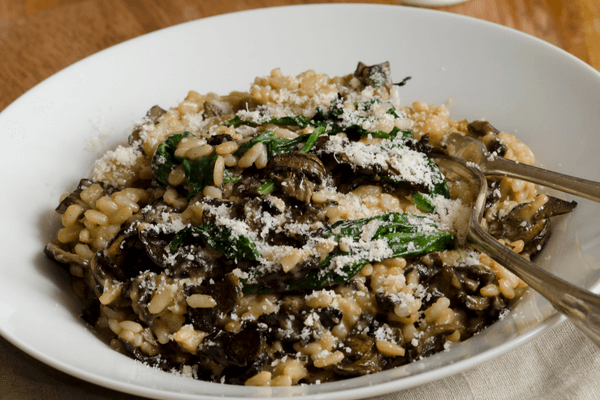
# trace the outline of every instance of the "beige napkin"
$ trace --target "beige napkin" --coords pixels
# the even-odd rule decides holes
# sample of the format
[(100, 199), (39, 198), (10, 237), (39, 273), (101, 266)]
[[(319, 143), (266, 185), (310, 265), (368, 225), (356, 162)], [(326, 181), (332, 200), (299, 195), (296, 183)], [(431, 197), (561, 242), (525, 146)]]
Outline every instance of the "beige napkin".
[[(463, 373), (419, 387), (378, 397), (377, 400), (517, 399), (576, 399), (595, 400), (600, 399), (600, 351), (568, 322), (564, 322), (543, 335), (508, 353)], [(141, 399), (140, 397), (123, 394), (79, 380), (49, 367), (20, 351), (0, 337), (0, 400), (126, 400)]]

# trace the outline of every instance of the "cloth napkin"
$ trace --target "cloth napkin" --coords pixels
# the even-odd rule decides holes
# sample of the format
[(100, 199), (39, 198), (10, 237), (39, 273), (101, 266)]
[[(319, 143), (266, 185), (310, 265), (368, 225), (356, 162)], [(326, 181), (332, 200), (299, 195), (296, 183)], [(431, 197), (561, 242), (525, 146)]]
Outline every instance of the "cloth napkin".
[[(600, 350), (567, 320), (539, 337), (503, 355), (482, 364), (472, 369), (441, 380), (403, 391), (373, 398), (377, 400), (429, 400), (484, 399), (545, 399), (549, 400), (576, 399), (595, 400), (600, 399)], [(133, 400), (142, 398), (121, 393), (85, 382), (49, 367), (22, 352), (4, 339), (0, 337), (0, 400)]]

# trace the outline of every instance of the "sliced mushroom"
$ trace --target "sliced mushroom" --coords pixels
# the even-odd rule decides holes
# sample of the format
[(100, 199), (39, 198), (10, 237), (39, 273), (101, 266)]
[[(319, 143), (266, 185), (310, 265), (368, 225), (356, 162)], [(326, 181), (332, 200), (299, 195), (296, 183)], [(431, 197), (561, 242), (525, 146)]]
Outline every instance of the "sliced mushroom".
[(124, 349), (136, 359), (146, 365), (163, 370), (164, 371), (169, 371), (173, 369), (174, 365), (162, 355), (154, 356), (146, 356), (139, 347), (132, 344), (121, 338), (118, 338), (119, 342), (122, 344)]
[(49, 258), (61, 264), (65, 265), (69, 265), (74, 264), (82, 267), (87, 268), (89, 261), (74, 253), (69, 252), (60, 248), (56, 243), (52, 242), (46, 245), (44, 252)]
[(220, 316), (228, 314), (242, 296), (242, 287), (238, 278), (233, 273), (228, 273), (223, 280), (212, 285), (202, 286), (198, 285), (185, 287), (184, 292), (187, 297), (196, 294), (210, 295), (217, 304), (211, 308), (193, 308), (188, 306), (187, 318), (194, 327), (196, 329), (206, 332), (214, 332), (217, 328), (217, 322)]
[(288, 291), (292, 284), (299, 281), (307, 276), (309, 272), (319, 267), (319, 257), (314, 255), (303, 261), (299, 262), (291, 269), (286, 272), (281, 268), (276, 269), (271, 272), (266, 272), (258, 276), (253, 276), (249, 281), (251, 284), (270, 289), (270, 293), (280, 293)]
[(219, 117), (228, 114), (232, 113), (233, 109), (229, 103), (220, 101), (214, 99), (209, 101), (205, 101), (203, 106), (204, 110), (204, 118)]
[(265, 335), (258, 328), (255, 324), (244, 324), (241, 330), (236, 333), (232, 333), (222, 330), (220, 330), (206, 337), (200, 345), (198, 352), (208, 357), (216, 363), (226, 368), (231, 367), (248, 367), (261, 357), (266, 350), (266, 344)]
[[(146, 116), (146, 120), (152, 122), (156, 125), (158, 123), (158, 119), (168, 111), (163, 109), (157, 105), (155, 105), (147, 112)], [(135, 143), (140, 141), (140, 134), (143, 129), (141, 125), (137, 125), (132, 132), (128, 139), (128, 142), (131, 146)]]
[(265, 182), (265, 180), (261, 179), (256, 176), (257, 170), (253, 168), (248, 168), (243, 171), (241, 179), (233, 186), (232, 195), (237, 197), (244, 198), (259, 196), (258, 190)]
[(290, 152), (277, 155), (268, 160), (265, 172), (267, 179), (273, 180), (279, 187), (282, 191), (284, 195), (298, 200), (305, 203), (310, 202), (313, 192), (322, 188), (327, 180), (327, 172), (322, 162), (315, 156), (298, 152)]
[(139, 239), (142, 244), (146, 254), (156, 267), (150, 268), (151, 270), (156, 271), (164, 270), (169, 276), (182, 279), (189, 278), (221, 279), (223, 275), (222, 267), (219, 263), (215, 253), (211, 250), (206, 248), (202, 240), (197, 238), (195, 242), (189, 244), (185, 243), (175, 250), (171, 250), (171, 242), (175, 235), (162, 232), (158, 226), (149, 223), (144, 229), (139, 230)]
[(437, 325), (425, 331), (424, 335), (418, 339), (418, 345), (414, 347), (409, 346), (409, 357), (411, 360), (415, 360), (426, 357), (432, 354), (443, 351), (447, 336), (460, 329), (460, 327), (454, 324), (446, 324), (442, 325)]
[(106, 248), (99, 250), (94, 256), (89, 263), (89, 268), (85, 270), (87, 284), (95, 293), (99, 298), (103, 293), (106, 280), (124, 282), (130, 278), (135, 276), (139, 273), (140, 261), (139, 257), (143, 255), (143, 250), (134, 247), (138, 241), (136, 229), (131, 225), (127, 225), (107, 244)]
[(367, 335), (362, 334), (360, 335), (349, 335), (344, 341), (344, 348), (349, 348), (350, 352), (346, 356), (341, 362), (334, 364), (333, 369), (337, 374), (344, 376), (360, 376), (382, 371), (382, 362), (383, 356), (376, 349), (375, 344), (375, 340)]
[(488, 121), (480, 120), (470, 122), (467, 126), (468, 131), (474, 136), (482, 140), (486, 144), (487, 150), (491, 153), (501, 157), (505, 155), (509, 148), (496, 136), (501, 132), (493, 126)]
[(487, 135), (496, 135), (500, 133), (500, 131), (494, 127), (487, 121), (481, 120), (470, 122), (467, 126), (468, 131), (475, 136), (481, 138)]
[(231, 141), (234, 139), (228, 134), (219, 134), (217, 135), (211, 136), (211, 137), (207, 139), (207, 144), (214, 146), (216, 146), (229, 141)]
[(391, 87), (392, 83), (390, 65), (388, 61), (376, 65), (368, 66), (361, 62), (359, 62), (353, 75), (362, 83), (366, 86), (371, 86), (378, 87), (382, 86)]
[(548, 196), (548, 201), (538, 209), (533, 212), (534, 203), (523, 203), (516, 206), (503, 218), (489, 222), (489, 231), (491, 235), (497, 238), (503, 238), (512, 241), (523, 240), (525, 245), (521, 255), (532, 255), (538, 252), (544, 246), (548, 239), (551, 231), (551, 217), (567, 213), (573, 210), (577, 204), (575, 201), (569, 202), (556, 198)]
[(80, 196), (82, 191), (88, 188), (94, 184), (98, 184), (102, 187), (104, 194), (111, 195), (116, 189), (110, 185), (106, 183), (102, 182), (97, 182), (87, 179), (81, 179), (76, 189), (72, 192), (60, 202), (56, 209), (55, 209), (57, 213), (62, 214), (65, 212), (70, 205), (75, 204), (79, 205), (85, 209), (83, 210), (89, 209), (88, 204), (82, 200)]
[(383, 369), (385, 364), (383, 361), (385, 357), (378, 351), (375, 345), (376, 339), (372, 336), (379, 326), (379, 324), (372, 314), (367, 313), (363, 313), (357, 322), (352, 328), (348, 335), (344, 340), (342, 347), (343, 349), (350, 348), (349, 352), (344, 351), (345, 355), (343, 360), (333, 366), (333, 371), (342, 376), (359, 376), (379, 372)]

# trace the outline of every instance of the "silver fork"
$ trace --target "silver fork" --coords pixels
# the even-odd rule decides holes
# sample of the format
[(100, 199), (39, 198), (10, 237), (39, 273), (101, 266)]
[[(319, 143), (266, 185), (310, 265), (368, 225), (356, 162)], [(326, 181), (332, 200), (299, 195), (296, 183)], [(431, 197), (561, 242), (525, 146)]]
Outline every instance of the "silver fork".
[[(549, 301), (555, 309), (566, 316), (600, 348), (600, 296), (589, 291), (578, 287), (548, 272), (501, 244), (481, 227), (487, 193), (487, 181), (481, 170), (472, 163), (454, 156), (437, 154), (432, 156), (439, 165), (478, 184), (479, 190), (470, 216), (468, 240), (475, 248), (486, 254), (512, 272)], [(500, 175), (514, 177), (519, 179), (541, 183), (514, 171), (509, 175)], [(548, 186), (575, 194), (580, 194), (579, 190), (567, 190), (561, 185), (552, 184)], [(600, 195), (587, 192), (585, 197), (600, 201)]]

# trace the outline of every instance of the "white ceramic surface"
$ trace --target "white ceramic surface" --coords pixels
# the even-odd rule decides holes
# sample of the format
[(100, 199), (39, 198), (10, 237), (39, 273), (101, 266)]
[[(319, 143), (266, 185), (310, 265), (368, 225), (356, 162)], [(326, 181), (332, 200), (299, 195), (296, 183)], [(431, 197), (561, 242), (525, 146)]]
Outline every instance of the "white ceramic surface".
[[(346, 399), (367, 397), (415, 386), (462, 371), (524, 343), (560, 319), (538, 295), (528, 296), (508, 317), (481, 334), (450, 350), (419, 362), (379, 374), (322, 385), (288, 388), (247, 388), (201, 382), (150, 369), (109, 349), (78, 318), (79, 307), (70, 290), (67, 277), (42, 252), (45, 243), (51, 239), (59, 221), (53, 210), (61, 193), (72, 190), (80, 178), (89, 173), (97, 153), (90, 149), (90, 140), (102, 138), (107, 149), (125, 141), (129, 127), (155, 103), (168, 108), (184, 98), (188, 90), (223, 92), (247, 89), (255, 76), (268, 74), (273, 67), (280, 67), (285, 74), (295, 74), (310, 68), (333, 75), (352, 73), (358, 60), (371, 64), (390, 60), (395, 81), (413, 76), (400, 92), (405, 104), (419, 99), (438, 104), (448, 102), (452, 117), (471, 119), (487, 118), (501, 130), (516, 133), (538, 154), (538, 163), (549, 168), (590, 179), (599, 179), (600, 117), (597, 100), (600, 96), (600, 74), (576, 58), (538, 39), (490, 23), (446, 13), (408, 7), (364, 5), (321, 5), (265, 9), (225, 15), (187, 23), (137, 38), (84, 59), (33, 88), (0, 114), (0, 130), (3, 141), (0, 159), (3, 183), (0, 276), (0, 333), (18, 347), (55, 368), (97, 384), (154, 398), (191, 399), (304, 396), (310, 399)], [(600, 276), (600, 205), (583, 199), (574, 213), (560, 220), (538, 263), (568, 280), (596, 290)]]

